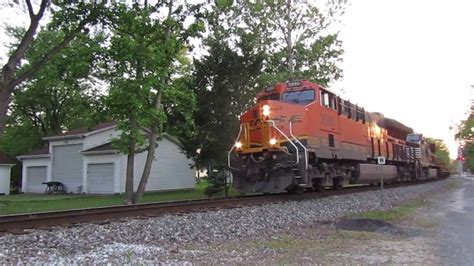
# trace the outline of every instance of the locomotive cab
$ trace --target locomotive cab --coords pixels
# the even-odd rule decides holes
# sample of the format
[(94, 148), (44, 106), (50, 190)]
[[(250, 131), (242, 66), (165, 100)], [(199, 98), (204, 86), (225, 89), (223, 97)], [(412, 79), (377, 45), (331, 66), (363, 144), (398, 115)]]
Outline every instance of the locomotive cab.
[[(307, 130), (306, 113), (308, 106), (316, 102), (317, 98), (318, 87), (313, 83), (304, 81), (280, 83), (264, 89), (257, 97), (257, 104), (242, 115), (240, 119), (240, 130), (236, 141), (229, 154), (229, 166), (233, 171), (234, 177), (234, 185), (240, 192), (277, 192), (307, 185), (306, 170), (308, 163), (306, 144), (302, 138)], [(295, 176), (298, 179), (296, 183)]]

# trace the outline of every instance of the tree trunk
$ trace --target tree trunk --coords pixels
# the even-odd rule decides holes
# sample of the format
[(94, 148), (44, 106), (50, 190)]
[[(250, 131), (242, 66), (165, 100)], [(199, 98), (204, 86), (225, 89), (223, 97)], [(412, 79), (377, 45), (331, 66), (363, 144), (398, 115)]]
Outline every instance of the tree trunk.
[(294, 73), (294, 56), (293, 51), (292, 36), (292, 31), (291, 10), (292, 0), (287, 0), (287, 18), (286, 16), (287, 22), (287, 37), (286, 35), (287, 43), (287, 56), (290, 79), (293, 79)]
[(3, 85), (0, 85), (0, 138), (4, 137), (3, 136), (6, 124), (8, 108), (9, 105), (11, 100), (11, 88), (9, 88)]
[(128, 148), (127, 161), (126, 176), (125, 193), (124, 204), (129, 204), (133, 203), (133, 194), (134, 188), (133, 190), (134, 176), (134, 163), (136, 147), (136, 137), (135, 135), (137, 131), (138, 127), (138, 123), (135, 117), (130, 118), (130, 142)]
[(151, 171), (151, 167), (154, 159), (155, 151), (158, 145), (156, 144), (158, 135), (156, 130), (152, 130), (154, 131), (150, 134), (149, 141), (149, 145), (147, 151), (147, 156), (143, 172), (140, 181), (139, 185), (135, 194), (132, 201), (134, 204), (139, 202), (141, 199), (145, 191), (146, 187)]
[[(146, 187), (151, 171), (152, 164), (154, 159), (155, 151), (158, 146), (156, 142), (158, 137), (159, 127), (159, 121), (156, 121), (150, 130), (151, 130), (149, 138), (149, 143), (147, 156), (142, 176), (139, 185), (135, 194), (133, 198), (133, 203), (136, 203), (140, 201), (145, 191)], [(159, 109), (161, 105), (162, 90), (158, 90), (156, 98), (154, 103), (156, 109)]]
[[(139, 186), (133, 198), (133, 203), (139, 202), (144, 194), (151, 170), (152, 165), (157, 145), (156, 142), (159, 134), (160, 126), (160, 121), (155, 121), (155, 122), (150, 129), (148, 152), (147, 157), (142, 176), (140, 180)], [(153, 102), (155, 108), (158, 110), (161, 108), (161, 103), (162, 93), (163, 89), (159, 89), (157, 92)], [(171, 18), (172, 10), (173, 0), (169, 0), (168, 9), (168, 18)], [(165, 40), (167, 42), (169, 41), (171, 32), (171, 28), (169, 26), (167, 29)], [(163, 79), (162, 84), (167, 84), (168, 79)]]

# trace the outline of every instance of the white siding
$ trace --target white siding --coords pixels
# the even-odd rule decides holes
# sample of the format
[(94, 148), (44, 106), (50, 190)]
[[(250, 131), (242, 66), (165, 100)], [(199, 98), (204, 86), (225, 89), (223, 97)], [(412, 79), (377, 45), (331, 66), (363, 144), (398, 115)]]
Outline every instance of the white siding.
[(87, 136), (84, 140), (84, 149), (88, 149), (103, 144), (107, 143), (110, 139), (117, 137), (119, 135), (119, 131), (115, 130), (115, 128), (112, 128), (107, 130), (92, 134), (92, 135)]
[(42, 183), (47, 181), (47, 167), (45, 166), (30, 166), (26, 168), (27, 182), (26, 192), (33, 193), (42, 193), (45, 191), (46, 187), (47, 186)]
[[(181, 151), (178, 145), (171, 141), (165, 138), (159, 142), (155, 157), (146, 189), (147, 191), (168, 190), (194, 188), (195, 184), (195, 171), (188, 166), (192, 163)], [(141, 177), (146, 159), (146, 151), (136, 156), (135, 161), (134, 184), (134, 189), (137, 188)]]
[(47, 174), (46, 181), (51, 181), (51, 177), (50, 172), (51, 174), (50, 167), (50, 158), (33, 158), (29, 159), (23, 159), (22, 162), (22, 186), (21, 191), (27, 193), (31, 191), (28, 191), (28, 167), (35, 166), (43, 166), (47, 168)]
[(93, 194), (113, 194), (114, 190), (114, 163), (100, 163), (98, 164), (88, 164), (87, 169), (87, 175), (88, 193)]
[(11, 165), (0, 165), (0, 194), (8, 195), (10, 190), (10, 183)]
[(87, 176), (88, 169), (88, 165), (95, 164), (114, 164), (114, 181), (112, 186), (110, 189), (110, 193), (120, 193), (124, 191), (121, 187), (122, 183), (121, 178), (122, 174), (121, 159), (122, 155), (116, 154), (104, 154), (100, 155), (84, 155), (84, 166), (85, 170), (83, 176), (83, 181), (84, 191), (90, 192), (89, 184)]
[(53, 151), (52, 176), (54, 181), (60, 181), (65, 187), (66, 192), (78, 193), (82, 192), (83, 176), (83, 157), (81, 153), (83, 146), (82, 144), (75, 144), (71, 145), (61, 145), (53, 147)]

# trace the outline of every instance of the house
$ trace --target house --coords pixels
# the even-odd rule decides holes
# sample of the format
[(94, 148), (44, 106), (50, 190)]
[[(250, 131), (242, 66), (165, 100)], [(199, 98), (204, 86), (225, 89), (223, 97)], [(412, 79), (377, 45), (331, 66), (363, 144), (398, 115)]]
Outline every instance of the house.
[(10, 186), (11, 168), (15, 165), (4, 153), (0, 152), (0, 195), (8, 195), (10, 191)]
[[(111, 140), (120, 134), (115, 123), (108, 122), (100, 124), (89, 130), (85, 128), (76, 129), (59, 135), (43, 138), (49, 143), (45, 147), (29, 154), (23, 155), (17, 158), (23, 162), (22, 191), (29, 193), (40, 193), (44, 191), (46, 186), (42, 182), (58, 181), (64, 184), (66, 192), (71, 193), (104, 194), (125, 193), (125, 184), (127, 156), (118, 152), (112, 145)], [(164, 134), (158, 144), (149, 179), (145, 191), (157, 191), (195, 188), (195, 171), (190, 168), (192, 161), (182, 153), (180, 143), (171, 136)], [(147, 155), (146, 151), (136, 155), (134, 168), (134, 191), (138, 186)]]

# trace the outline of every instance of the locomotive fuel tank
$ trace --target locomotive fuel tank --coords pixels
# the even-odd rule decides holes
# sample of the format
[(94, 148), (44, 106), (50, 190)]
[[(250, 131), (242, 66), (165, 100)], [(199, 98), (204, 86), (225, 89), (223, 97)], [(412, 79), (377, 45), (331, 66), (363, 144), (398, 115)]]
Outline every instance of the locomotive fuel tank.
[(397, 169), (396, 166), (392, 165), (365, 164), (364, 164), (358, 164), (358, 170), (357, 183), (376, 183), (380, 182), (381, 178), (384, 177), (384, 182), (388, 182), (395, 181), (398, 177)]

